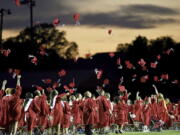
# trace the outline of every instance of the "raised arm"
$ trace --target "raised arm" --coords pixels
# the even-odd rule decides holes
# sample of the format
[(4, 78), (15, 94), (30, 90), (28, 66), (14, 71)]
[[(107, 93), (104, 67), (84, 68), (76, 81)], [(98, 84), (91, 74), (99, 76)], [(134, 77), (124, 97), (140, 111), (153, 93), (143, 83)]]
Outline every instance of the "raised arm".
[(7, 82), (7, 80), (4, 80), (2, 84), (2, 86), (1, 90), (5, 90)]
[(20, 82), (21, 76), (19, 75), (18, 74), (17, 78), (16, 91), (14, 95), (18, 97), (20, 97), (22, 93), (22, 90)]
[(159, 95), (159, 93), (157, 88), (154, 84), (152, 85), (155, 90), (156, 95)]
[(21, 75), (18, 75), (17, 78), (17, 84), (15, 85), (20, 86), (21, 86), (20, 79), (21, 79)]
[(131, 92), (129, 92), (127, 96), (129, 97), (131, 94)]
[(140, 94), (139, 90), (136, 94), (136, 100), (139, 100), (139, 92)]

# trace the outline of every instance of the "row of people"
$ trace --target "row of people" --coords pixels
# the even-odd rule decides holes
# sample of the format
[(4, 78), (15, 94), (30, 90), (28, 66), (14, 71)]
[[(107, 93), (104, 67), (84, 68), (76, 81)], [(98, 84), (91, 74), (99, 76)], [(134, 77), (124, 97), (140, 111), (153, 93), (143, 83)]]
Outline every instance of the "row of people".
[(123, 133), (123, 127), (127, 124), (134, 124), (135, 121), (142, 122), (144, 126), (142, 131), (147, 132), (152, 120), (157, 122), (156, 123), (153, 128), (160, 127), (165, 124), (171, 127), (172, 121), (180, 121), (180, 102), (177, 104), (167, 103), (161, 93), (159, 93), (155, 85), (153, 86), (157, 95), (153, 95), (150, 97), (146, 97), (143, 101), (139, 95), (138, 91), (133, 105), (128, 98), (131, 94), (126, 91), (120, 91), (118, 96), (114, 97), (114, 101), (110, 101), (110, 94), (101, 89), (95, 91), (100, 95), (97, 97), (93, 96), (90, 91), (84, 92), (84, 97), (80, 94), (72, 95), (68, 93), (63, 93), (59, 94), (57, 90), (54, 90), (48, 93), (43, 90), (36, 90), (34, 94), (27, 92), (24, 99), (21, 98), (22, 89), (20, 83), (21, 76), (19, 74), (17, 77), (17, 85), (15, 89), (11, 88), (6, 88), (6, 80), (3, 81), (2, 88), (0, 92), (0, 126), (5, 132), (9, 132), (10, 135), (17, 135), (17, 130), (22, 132), (28, 132), (29, 135), (32, 135), (36, 128), (40, 129), (42, 133), (46, 130), (48, 134), (54, 135), (58, 135), (62, 134), (65, 135), (69, 134), (69, 129), (71, 126), (71, 133), (75, 134), (78, 128), (84, 128), (87, 135), (93, 135), (93, 129), (98, 130), (99, 134), (107, 133), (108, 129), (113, 125), (117, 125), (115, 131), (117, 133)]

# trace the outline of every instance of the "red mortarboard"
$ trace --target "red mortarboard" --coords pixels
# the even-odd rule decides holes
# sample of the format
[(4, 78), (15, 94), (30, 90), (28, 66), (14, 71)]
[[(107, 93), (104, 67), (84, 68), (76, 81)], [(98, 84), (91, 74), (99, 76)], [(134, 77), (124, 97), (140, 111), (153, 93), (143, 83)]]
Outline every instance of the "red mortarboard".
[(75, 82), (73, 77), (73, 80), (70, 84), (69, 82), (69, 87), (74, 88), (75, 86)]
[(171, 48), (167, 50), (166, 49), (165, 54), (170, 55), (171, 52), (175, 50), (172, 48)]
[(55, 88), (60, 87), (61, 83), (57, 82), (55, 82), (52, 87), (55, 89)]
[(66, 85), (63, 86), (65, 90), (69, 90), (69, 87)]
[(118, 58), (116, 63), (118, 64), (116, 65), (121, 65), (121, 60), (122, 59)]
[(77, 13), (73, 15), (73, 19), (76, 21), (79, 21), (80, 17), (80, 14)]
[(63, 69), (59, 71), (58, 74), (61, 78), (62, 77), (66, 75), (66, 71)]
[(128, 69), (132, 69), (133, 68), (133, 64), (128, 60), (125, 61), (126, 66)]
[(59, 18), (55, 18), (53, 21), (53, 25), (55, 26), (59, 24), (60, 22)]
[(21, 5), (20, 0), (15, 0), (15, 2), (16, 6), (20, 6)]
[(80, 20), (80, 14), (77, 13), (73, 15), (73, 18), (76, 23), (76, 25), (80, 25), (79, 18)]
[(139, 65), (144, 66), (145, 66), (146, 63), (144, 59), (142, 57), (138, 62)]
[(151, 62), (150, 66), (152, 67), (150, 68), (156, 68), (158, 63), (157, 61), (155, 62)]
[(158, 82), (159, 80), (158, 76), (154, 76), (153, 79), (155, 82)]
[(48, 84), (52, 83), (52, 80), (50, 79), (43, 79), (43, 81), (42, 79), (43, 83)]
[(155, 57), (159, 60), (161, 59), (161, 55), (160, 54)]
[(108, 29), (108, 33), (110, 36), (112, 32), (111, 28), (109, 31)]
[(11, 52), (11, 50), (9, 49), (5, 50), (2, 51), (4, 56), (8, 57)]
[(126, 90), (125, 86), (121, 85), (118, 86), (118, 87), (121, 92), (124, 92)]
[(103, 72), (103, 70), (99, 70), (97, 74), (97, 79), (101, 79)]
[(51, 87), (46, 88), (47, 91), (50, 92), (53, 90)]
[(145, 83), (149, 78), (149, 76), (148, 75), (144, 75), (146, 76), (142, 76), (140, 79), (140, 82), (143, 83)]
[(37, 85), (35, 86), (37, 90), (42, 91), (44, 89), (40, 86)]
[(162, 74), (161, 77), (161, 79), (168, 80), (169, 79), (169, 75), (167, 74)]
[(109, 79), (104, 79), (103, 84), (108, 85), (109, 83)]
[(109, 54), (109, 55), (111, 58), (115, 56), (116, 55), (112, 52), (110, 53)]
[(92, 59), (93, 58), (91, 54), (92, 53), (88, 53), (84, 55), (86, 56), (84, 57)]
[(38, 62), (38, 61), (37, 57), (33, 55), (30, 55), (27, 57), (31, 58), (31, 63), (35, 64), (36, 66)]

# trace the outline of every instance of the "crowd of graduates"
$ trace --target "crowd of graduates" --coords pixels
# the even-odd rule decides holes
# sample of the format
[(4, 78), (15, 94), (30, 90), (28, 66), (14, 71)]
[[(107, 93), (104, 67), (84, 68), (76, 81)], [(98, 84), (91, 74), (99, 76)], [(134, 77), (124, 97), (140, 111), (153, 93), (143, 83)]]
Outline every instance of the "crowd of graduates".
[[(124, 86), (120, 86), (119, 94), (110, 101), (110, 94), (105, 92), (102, 87), (97, 87), (96, 91), (99, 95), (97, 97), (90, 92), (91, 91), (86, 91), (83, 96), (79, 93), (74, 94), (73, 90), (65, 91), (67, 92), (60, 93), (54, 88), (50, 91), (45, 90), (39, 86), (35, 87), (38, 89), (33, 93), (27, 92), (24, 99), (21, 98), (21, 94), (23, 89), (20, 82), (21, 78), (21, 75), (16, 75), (17, 83), (16, 88), (6, 88), (7, 80), (2, 81), (2, 87), (0, 93), (0, 124), (1, 130), (4, 134), (8, 133), (12, 135), (28, 133), (29, 135), (36, 134), (36, 130), (38, 129), (40, 134), (62, 135), (76, 134), (80, 129), (85, 131), (83, 132), (88, 135), (92, 135), (95, 131), (99, 134), (106, 134), (110, 132), (114, 132), (118, 134), (123, 133), (123, 129), (126, 125), (130, 124), (134, 125), (135, 122), (143, 122), (142, 132), (148, 132), (153, 129), (161, 129), (164, 125), (168, 128), (171, 127), (173, 122), (180, 122), (180, 102), (176, 103), (172, 103), (167, 99), (165, 99), (162, 93), (159, 93), (157, 87), (153, 85), (154, 90), (154, 94), (150, 96), (143, 99), (139, 96), (139, 92), (136, 93), (136, 100), (133, 101), (129, 99), (130, 93), (126, 90)], [(152, 127), (152, 122), (154, 123)]]
[[(93, 56), (89, 53), (86, 54), (86, 59), (82, 58), (78, 58), (77, 45), (75, 44), (67, 50), (71, 50), (63, 55), (70, 59), (71, 54), (76, 54), (74, 59), (68, 60), (60, 58), (56, 50), (51, 49), (56, 47), (60, 48), (66, 45), (67, 41), (65, 40), (63, 32), (52, 35), (57, 32), (54, 28), (62, 23), (58, 17), (53, 20), (52, 25), (42, 24), (42, 29), (40, 29), (41, 24), (34, 25), (34, 31), (43, 32), (41, 34), (34, 32), (31, 33), (37, 41), (32, 43), (27, 29), (15, 38), (11, 38), (3, 43), (3, 47), (0, 50), (0, 69), (6, 71), (6, 73), (0, 71), (0, 79), (2, 86), (0, 93), (0, 134), (9, 135), (22, 135), (26, 134), (31, 135), (74, 135), (80, 133), (84, 133), (87, 135), (91, 135), (96, 133), (101, 134), (106, 134), (111, 133), (122, 134), (126, 129), (130, 125), (139, 131), (148, 132), (156, 130), (168, 129), (172, 127), (174, 122), (180, 122), (180, 98), (176, 94), (180, 87), (179, 79), (180, 75), (178, 63), (180, 48), (171, 38), (158, 39), (151, 42), (149, 46), (146, 38), (139, 36), (128, 48), (115, 53), (113, 52), (109, 53), (99, 54)], [(40, 78), (40, 74), (41, 70), (53, 70), (58, 68), (58, 72), (50, 74), (48, 78)], [(6, 76), (10, 76), (12, 80), (17, 80), (16, 88), (8, 87), (9, 80)], [(80, 14), (76, 13), (73, 18), (76, 25), (80, 25)], [(15, 2), (17, 6), (29, 3), (16, 0)], [(51, 31), (51, 35), (45, 34), (45, 27)], [(110, 28), (108, 31), (108, 36), (112, 36), (112, 31)], [(27, 77), (26, 70), (31, 72), (33, 74)], [(142, 122), (142, 127), (136, 125)], [(21, 85), (22, 81), (27, 83)], [(52, 44), (52, 48), (47, 46)], [(70, 72), (70, 70), (74, 70), (74, 73)], [(30, 90), (27, 87), (32, 86)], [(57, 41), (54, 40), (57, 36)]]

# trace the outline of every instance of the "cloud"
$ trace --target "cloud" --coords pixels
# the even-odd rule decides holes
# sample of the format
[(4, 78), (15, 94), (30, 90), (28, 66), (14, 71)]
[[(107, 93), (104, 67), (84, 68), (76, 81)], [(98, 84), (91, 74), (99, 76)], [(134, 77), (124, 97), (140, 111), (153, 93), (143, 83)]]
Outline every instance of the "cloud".
[(147, 14), (160, 15), (175, 15), (179, 13), (175, 10), (170, 8), (169, 8), (161, 6), (154, 5), (148, 4), (137, 4), (133, 5), (128, 5), (122, 6), (122, 11), (130, 13), (136, 13), (134, 14), (141, 13)]
[(121, 27), (130, 28), (142, 29), (149, 28), (153, 28), (157, 26), (155, 25), (162, 24), (167, 24), (176, 22), (177, 20), (170, 18), (157, 18), (151, 18), (143, 16), (131, 15), (127, 15), (117, 16), (115, 17), (111, 14), (93, 14), (89, 15), (90, 14), (83, 16), (83, 18), (82, 23), (86, 25), (95, 26), (105, 26), (105, 25)]
[[(70, 25), (74, 24), (72, 17), (74, 13), (79, 12), (81, 13), (81, 23), (85, 25), (94, 26), (102, 26), (106, 25), (122, 27), (129, 28), (141, 29), (146, 28), (152, 28), (157, 27), (158, 24), (167, 24), (177, 22), (176, 18), (170, 16), (174, 15), (178, 15), (177, 11), (173, 9), (161, 6), (146, 4), (142, 4), (126, 5), (121, 5), (120, 2), (111, 2), (107, 0), (98, 0), (96, 3), (95, 0), (85, 0), (87, 1), (77, 0), (76, 2), (73, 0), (36, 0), (36, 6), (34, 9), (34, 21), (47, 22), (51, 23), (55, 17), (60, 17), (61, 22), (66, 24), (70, 24)], [(17, 8), (14, 3), (13, 5), (13, 0), (2, 0), (1, 3), (1, 7), (7, 7), (12, 10), (13, 14), (9, 16), (5, 16), (4, 25), (4, 29), (14, 29), (23, 28), (29, 26), (29, 11), (28, 7), (24, 5)], [(93, 10), (91, 8), (87, 8), (91, 6)]]
[(109, 25), (113, 26), (129, 28), (141, 29), (150, 28), (154, 28), (158, 26), (156, 25), (162, 24), (166, 24), (178, 22), (179, 21), (174, 18), (176, 17), (169, 17), (169, 15), (177, 15), (178, 13), (177, 11), (172, 9), (158, 6), (154, 5), (126, 5), (122, 6), (119, 6), (121, 7), (117, 10), (112, 12), (105, 13), (89, 14), (84, 14), (82, 20), (83, 24), (94, 26), (100, 26)]

